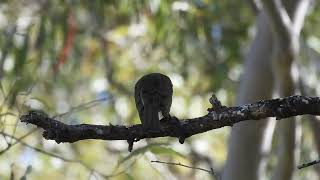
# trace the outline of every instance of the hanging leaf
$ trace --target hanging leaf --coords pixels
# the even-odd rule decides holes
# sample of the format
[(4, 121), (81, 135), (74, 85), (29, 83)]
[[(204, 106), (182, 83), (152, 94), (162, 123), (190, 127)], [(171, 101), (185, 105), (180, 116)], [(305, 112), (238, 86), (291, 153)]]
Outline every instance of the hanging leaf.
[(166, 155), (177, 156), (185, 158), (185, 155), (184, 155), (179, 152), (175, 150), (171, 147), (163, 146), (152, 146), (151, 148), (150, 146), (150, 151), (155, 154), (160, 155)]

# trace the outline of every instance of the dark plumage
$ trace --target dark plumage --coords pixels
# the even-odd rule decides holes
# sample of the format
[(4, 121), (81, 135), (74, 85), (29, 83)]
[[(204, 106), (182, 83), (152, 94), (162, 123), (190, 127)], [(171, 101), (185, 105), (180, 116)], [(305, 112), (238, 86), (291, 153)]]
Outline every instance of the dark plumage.
[(135, 86), (135, 99), (137, 110), (138, 110), (140, 119), (142, 124), (145, 129), (154, 130), (159, 130), (160, 126), (159, 116), (158, 113), (161, 112), (164, 117), (169, 118), (171, 114), (169, 114), (172, 102), (172, 96), (173, 92), (172, 83), (169, 77), (165, 75), (158, 73), (152, 73), (146, 75), (139, 79)]

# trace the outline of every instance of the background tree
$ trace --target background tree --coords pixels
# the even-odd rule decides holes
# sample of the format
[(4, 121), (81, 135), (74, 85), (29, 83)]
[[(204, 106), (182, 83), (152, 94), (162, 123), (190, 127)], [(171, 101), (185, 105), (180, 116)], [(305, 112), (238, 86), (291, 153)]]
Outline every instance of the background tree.
[[(260, 178), (289, 179), (293, 177), (310, 179), (318, 177), (315, 169), (311, 168), (301, 171), (296, 171), (295, 166), (301, 162), (316, 159), (318, 154), (320, 141), (311, 135), (319, 136), (319, 120), (305, 116), (300, 118), (310, 118), (310, 123), (285, 120), (277, 122), (277, 135), (272, 137), (276, 124), (275, 120), (239, 123), (232, 128), (225, 128), (191, 137), (182, 146), (174, 138), (161, 138), (138, 141), (132, 153), (128, 153), (126, 141), (83, 141), (71, 144), (58, 144), (43, 139), (39, 130), (18, 123), (18, 117), (30, 108), (41, 109), (65, 123), (72, 124), (88, 123), (93, 124), (118, 124), (127, 125), (140, 123), (134, 104), (133, 93), (134, 84), (142, 75), (152, 72), (161, 72), (171, 77), (174, 85), (174, 97), (171, 113), (180, 118), (189, 118), (204, 115), (209, 104), (208, 100), (213, 91), (225, 105), (239, 105), (262, 99), (269, 99), (273, 96), (286, 96), (302, 92), (307, 95), (319, 95), (319, 62), (320, 43), (319, 3), (307, 0), (247, 2), (183, 1), (94, 1), (90, 2), (66, 1), (17, 1), (13, 0), (0, 2), (0, 44), (1, 48), (0, 59), (0, 95), (2, 103), (0, 121), (0, 161), (0, 177), (4, 179), (26, 177), (33, 179), (96, 179), (112, 177), (120, 179), (132, 178), (136, 179), (147, 178), (182, 179), (211, 178), (210, 174), (202, 171), (164, 164), (151, 163), (150, 160), (156, 160), (189, 164), (221, 172), (223, 179), (256, 179)], [(231, 132), (229, 146), (227, 146), (229, 132)]]

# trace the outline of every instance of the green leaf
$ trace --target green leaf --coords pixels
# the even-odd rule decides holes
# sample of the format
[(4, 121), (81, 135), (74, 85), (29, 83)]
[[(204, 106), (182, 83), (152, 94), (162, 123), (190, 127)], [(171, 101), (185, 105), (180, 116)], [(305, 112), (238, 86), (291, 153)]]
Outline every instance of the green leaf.
[(160, 154), (165, 154), (175, 156), (179, 156), (185, 158), (185, 155), (184, 155), (179, 152), (174, 150), (173, 148), (164, 146), (152, 146), (151, 148), (150, 146), (150, 151), (155, 154), (162, 155)]
[(138, 155), (143, 154), (148, 151), (150, 151), (155, 154), (165, 154), (178, 156), (182, 157), (186, 157), (184, 155), (176, 151), (171, 148), (164, 146), (168, 144), (161, 143), (158, 143), (154, 144), (148, 144), (148, 145), (137, 149), (132, 152), (127, 156), (123, 158), (123, 159), (119, 161), (118, 166), (130, 159)]

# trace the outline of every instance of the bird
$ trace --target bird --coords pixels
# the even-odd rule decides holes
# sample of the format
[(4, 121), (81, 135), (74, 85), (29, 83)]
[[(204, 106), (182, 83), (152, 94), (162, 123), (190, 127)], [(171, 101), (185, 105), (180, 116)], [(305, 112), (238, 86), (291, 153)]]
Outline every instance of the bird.
[(170, 118), (170, 110), (172, 102), (173, 88), (172, 82), (169, 77), (163, 74), (159, 73), (151, 73), (146, 75), (145, 75), (138, 80), (135, 85), (134, 95), (135, 99), (136, 106), (142, 125), (142, 127), (146, 130), (158, 131), (160, 129), (159, 112), (161, 113), (164, 118)]

